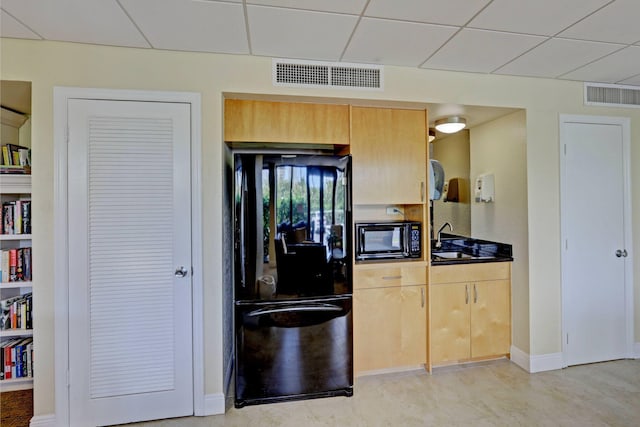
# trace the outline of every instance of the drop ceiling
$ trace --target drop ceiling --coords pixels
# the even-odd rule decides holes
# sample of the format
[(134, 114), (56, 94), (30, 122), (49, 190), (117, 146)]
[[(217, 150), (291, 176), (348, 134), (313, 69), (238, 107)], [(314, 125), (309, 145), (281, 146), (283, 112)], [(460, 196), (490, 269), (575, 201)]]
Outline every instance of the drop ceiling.
[(342, 62), (368, 63), (453, 71), (551, 78), (631, 85), (640, 85), (640, 0), (282, 0), (28, 0), (1, 0), (0, 35), (4, 37), (63, 41), (155, 49), (223, 53)]
[[(640, 0), (227, 0), (1, 0), (0, 5), (0, 37), (62, 41), (152, 49), (235, 54), (322, 61), (376, 64), (489, 74), (524, 76), (640, 86)], [(464, 115), (472, 126), (514, 111), (509, 109), (439, 104), (428, 104), (431, 120), (454, 113)]]

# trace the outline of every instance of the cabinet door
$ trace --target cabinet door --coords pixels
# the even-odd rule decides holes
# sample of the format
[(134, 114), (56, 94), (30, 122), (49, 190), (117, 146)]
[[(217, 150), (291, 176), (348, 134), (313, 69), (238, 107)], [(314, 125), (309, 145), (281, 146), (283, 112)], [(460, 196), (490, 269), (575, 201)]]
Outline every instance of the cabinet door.
[(225, 103), (224, 120), (224, 138), (226, 142), (241, 142), (327, 144), (349, 145), (349, 106), (343, 105), (277, 102), (249, 100), (226, 99)]
[(401, 288), (401, 306), (400, 311), (401, 321), (400, 340), (398, 358), (395, 366), (408, 366), (426, 364), (426, 285), (422, 286), (409, 286)]
[(416, 204), (423, 203), (425, 197), (426, 173), (426, 112), (422, 110), (412, 110), (352, 107), (351, 132), (351, 153), (353, 157), (353, 196), (355, 204)]
[(468, 359), (470, 355), (470, 294), (469, 285), (465, 283), (457, 283), (455, 284), (438, 284), (430, 285), (431, 335), (431, 364)]
[(477, 358), (507, 354), (510, 353), (511, 332), (510, 317), (510, 280), (495, 280), (475, 283), (471, 292), (473, 301), (471, 308), (471, 358)]
[(356, 373), (398, 367), (419, 365), (426, 363), (426, 303), (425, 286), (417, 286), (362, 289), (354, 290), (354, 369)]
[(399, 336), (401, 329), (401, 287), (396, 287), (365, 289), (354, 290), (353, 297), (354, 371), (357, 373), (388, 368), (394, 366), (394, 361), (399, 350)]

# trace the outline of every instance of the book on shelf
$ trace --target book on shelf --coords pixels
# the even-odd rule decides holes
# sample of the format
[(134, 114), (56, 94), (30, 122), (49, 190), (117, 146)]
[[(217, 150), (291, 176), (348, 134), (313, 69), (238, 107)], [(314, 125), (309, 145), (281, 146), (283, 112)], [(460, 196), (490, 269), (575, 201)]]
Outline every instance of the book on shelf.
[(31, 200), (26, 199), (24, 200), (7, 201), (2, 204), (2, 234), (9, 235), (31, 234)]
[(0, 380), (16, 379), (21, 378), (33, 378), (33, 337), (17, 338), (4, 341), (0, 344)]
[(31, 148), (15, 144), (5, 144), (1, 146), (0, 167), (0, 174), (31, 174)]
[(3, 250), (0, 251), (0, 275), (2, 283), (11, 282), (30, 282), (32, 279), (32, 251), (31, 247), (22, 247)]
[(33, 328), (32, 320), (32, 293), (30, 292), (25, 294), (0, 300), (0, 330), (28, 330)]
[(16, 144), (6, 144), (2, 146), (2, 154), (3, 166), (31, 166), (31, 156), (29, 147), (23, 146)]

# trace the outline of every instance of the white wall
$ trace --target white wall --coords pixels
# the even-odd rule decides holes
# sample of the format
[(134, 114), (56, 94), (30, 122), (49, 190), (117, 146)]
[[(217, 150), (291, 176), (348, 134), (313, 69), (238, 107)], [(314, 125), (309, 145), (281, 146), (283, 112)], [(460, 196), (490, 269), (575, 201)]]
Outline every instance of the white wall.
[(514, 260), (512, 267), (512, 325), (513, 345), (526, 353), (530, 352), (529, 337), (529, 309), (528, 244), (527, 164), (526, 115), (523, 110), (471, 129), (470, 134), (470, 156), (471, 160), (470, 173), (472, 183), (479, 174), (493, 173), (495, 180), (495, 202), (489, 203), (471, 202), (471, 223), (472, 235), (477, 238), (509, 243), (513, 246)]
[[(385, 67), (385, 90), (381, 92), (340, 89), (305, 89), (272, 87), (271, 58), (163, 51), (26, 40), (0, 39), (1, 79), (32, 81), (32, 124), (34, 224), (33, 255), (38, 274), (34, 289), (36, 326), (35, 337), (37, 348), (35, 394), (35, 415), (54, 413), (54, 316), (60, 315), (49, 302), (53, 300), (53, 216), (53, 87), (59, 86), (188, 91), (201, 92), (203, 121), (202, 137), (203, 197), (205, 340), (206, 363), (205, 380), (207, 393), (223, 393), (223, 333), (222, 318), (223, 290), (223, 167), (222, 116), (223, 93), (228, 92), (320, 98), (348, 98), (371, 104), (391, 101), (395, 104), (436, 102), (524, 108), (526, 112), (526, 138), (529, 256), (529, 294), (518, 296), (517, 306), (529, 306), (529, 351), (533, 356), (561, 352), (560, 295), (558, 113), (621, 116), (630, 117), (632, 122), (632, 141), (640, 141), (640, 109), (585, 107), (582, 101), (583, 84), (575, 82), (478, 74), (446, 72), (398, 67)], [(640, 224), (640, 147), (632, 143), (633, 224)], [(640, 238), (634, 242), (636, 307), (640, 307)], [(640, 341), (640, 310), (636, 309), (636, 341)]]

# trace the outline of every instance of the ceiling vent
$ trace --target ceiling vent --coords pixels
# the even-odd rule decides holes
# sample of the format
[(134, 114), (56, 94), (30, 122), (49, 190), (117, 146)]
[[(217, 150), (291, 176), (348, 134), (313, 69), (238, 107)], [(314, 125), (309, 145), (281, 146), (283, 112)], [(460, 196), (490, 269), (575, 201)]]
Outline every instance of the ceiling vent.
[(273, 86), (302, 87), (323, 87), (376, 90), (383, 90), (383, 66), (375, 65), (365, 65), (342, 63), (335, 63), (312, 61), (304, 61), (280, 59), (273, 59)]
[(584, 101), (585, 105), (602, 106), (633, 107), (637, 108), (640, 107), (640, 87), (636, 86), (628, 86), (609, 84), (584, 83)]

